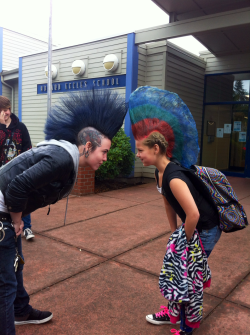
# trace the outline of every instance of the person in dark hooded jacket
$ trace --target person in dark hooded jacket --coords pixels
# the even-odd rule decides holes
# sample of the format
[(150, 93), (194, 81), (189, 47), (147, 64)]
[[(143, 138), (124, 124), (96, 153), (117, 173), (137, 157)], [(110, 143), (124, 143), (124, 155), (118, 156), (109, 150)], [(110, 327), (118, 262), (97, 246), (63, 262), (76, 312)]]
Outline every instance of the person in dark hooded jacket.
[(32, 147), (30, 138), (29, 133), (25, 125), (21, 122), (20, 122), (18, 118), (15, 114), (11, 113), (11, 105), (9, 99), (3, 96), (0, 96), (0, 166), (4, 165), (20, 154), (28, 150)]
[[(22, 153), (28, 150), (32, 147), (30, 136), (27, 128), (24, 123), (20, 122), (18, 118), (15, 114), (11, 113), (11, 104), (9, 99), (4, 96), (0, 96), (0, 167), (4, 165)], [(31, 218), (30, 214), (23, 218), (24, 225), (23, 232), (27, 241), (35, 237), (31, 229)]]
[(15, 335), (15, 325), (30, 324), (40, 324), (50, 321), (53, 316), (52, 312), (35, 310), (29, 303), (29, 296), (23, 285), (23, 259), (20, 234), (23, 226), (22, 217), (42, 207), (53, 204), (69, 195), (74, 186), (77, 177), (78, 167), (88, 166), (94, 170), (98, 169), (107, 158), (107, 154), (110, 148), (112, 138), (122, 126), (126, 112), (126, 105), (123, 97), (112, 91), (107, 89), (103, 91), (99, 89), (77, 93), (62, 98), (50, 112), (45, 125), (45, 141), (38, 143), (36, 147), (22, 153), (0, 168), (0, 335)]

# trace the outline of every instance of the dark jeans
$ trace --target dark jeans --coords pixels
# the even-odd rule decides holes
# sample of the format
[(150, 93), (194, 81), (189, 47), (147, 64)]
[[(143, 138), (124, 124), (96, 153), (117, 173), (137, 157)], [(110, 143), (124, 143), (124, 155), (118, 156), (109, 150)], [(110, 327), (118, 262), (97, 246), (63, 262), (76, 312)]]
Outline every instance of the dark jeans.
[(31, 229), (31, 216), (29, 213), (28, 215), (22, 218), (23, 222), (24, 222), (24, 226), (23, 230), (27, 229), (27, 228)]
[[(10, 223), (6, 222), (3, 222), (4, 225), (5, 237), (1, 243), (0, 241), (0, 335), (15, 335), (14, 315), (17, 316), (23, 316), (29, 314), (32, 308), (29, 304), (29, 297), (23, 285), (23, 273), (22, 275), (23, 265), (19, 264), (17, 271), (16, 273), (14, 269), (15, 250), (16, 246), (15, 241), (15, 232), (10, 227)], [(19, 236), (17, 240), (18, 252), (23, 257), (22, 253), (21, 236)]]
[[(221, 231), (218, 225), (215, 227), (209, 230), (204, 230), (199, 234), (205, 251), (208, 258), (211, 253), (214, 247), (218, 241), (221, 235)], [(188, 333), (192, 332), (193, 328), (190, 327), (185, 324), (185, 305), (182, 305), (181, 310), (181, 324), (180, 329)]]

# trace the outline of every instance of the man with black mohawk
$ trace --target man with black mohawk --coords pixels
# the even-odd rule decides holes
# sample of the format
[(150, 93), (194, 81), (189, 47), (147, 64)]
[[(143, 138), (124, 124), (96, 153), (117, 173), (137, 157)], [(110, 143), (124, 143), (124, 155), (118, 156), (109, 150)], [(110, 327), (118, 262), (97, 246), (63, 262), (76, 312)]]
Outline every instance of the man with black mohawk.
[(15, 326), (30, 323), (38, 324), (48, 322), (54, 315), (50, 312), (39, 311), (32, 308), (29, 304), (29, 297), (23, 286), (23, 260), (20, 235), (23, 227), (22, 217), (42, 207), (53, 204), (69, 195), (75, 183), (79, 166), (90, 166), (93, 170), (97, 170), (103, 162), (107, 160), (107, 154), (110, 148), (112, 139), (122, 125), (126, 113), (125, 100), (116, 93), (109, 90), (101, 91), (92, 90), (73, 94), (61, 99), (52, 109), (46, 121), (45, 128), (46, 140), (38, 144), (36, 148), (31, 149), (20, 155), (0, 169), (0, 326), (0, 335), (15, 335)]

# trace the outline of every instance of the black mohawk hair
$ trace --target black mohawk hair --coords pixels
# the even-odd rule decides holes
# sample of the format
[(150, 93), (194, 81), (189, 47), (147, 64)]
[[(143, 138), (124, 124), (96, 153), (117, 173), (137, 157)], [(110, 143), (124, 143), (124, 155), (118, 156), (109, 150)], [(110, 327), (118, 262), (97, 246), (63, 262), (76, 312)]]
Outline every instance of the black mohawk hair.
[(92, 127), (96, 129), (111, 140), (121, 127), (125, 117), (127, 109), (125, 99), (116, 92), (108, 89), (102, 90), (93, 88), (92, 90), (73, 93), (67, 95), (60, 98), (58, 103), (53, 106), (47, 118), (44, 131), (46, 140), (54, 139), (57, 140), (65, 140), (73, 144), (77, 144), (77, 138), (79, 131), (86, 127)]

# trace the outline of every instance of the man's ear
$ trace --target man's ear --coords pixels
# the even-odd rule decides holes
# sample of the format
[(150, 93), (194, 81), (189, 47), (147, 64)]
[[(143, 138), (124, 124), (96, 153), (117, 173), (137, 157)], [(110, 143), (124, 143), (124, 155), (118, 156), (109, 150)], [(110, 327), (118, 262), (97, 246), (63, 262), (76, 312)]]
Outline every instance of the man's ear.
[(85, 151), (89, 151), (89, 153), (92, 149), (92, 143), (89, 141), (88, 141), (85, 146)]

